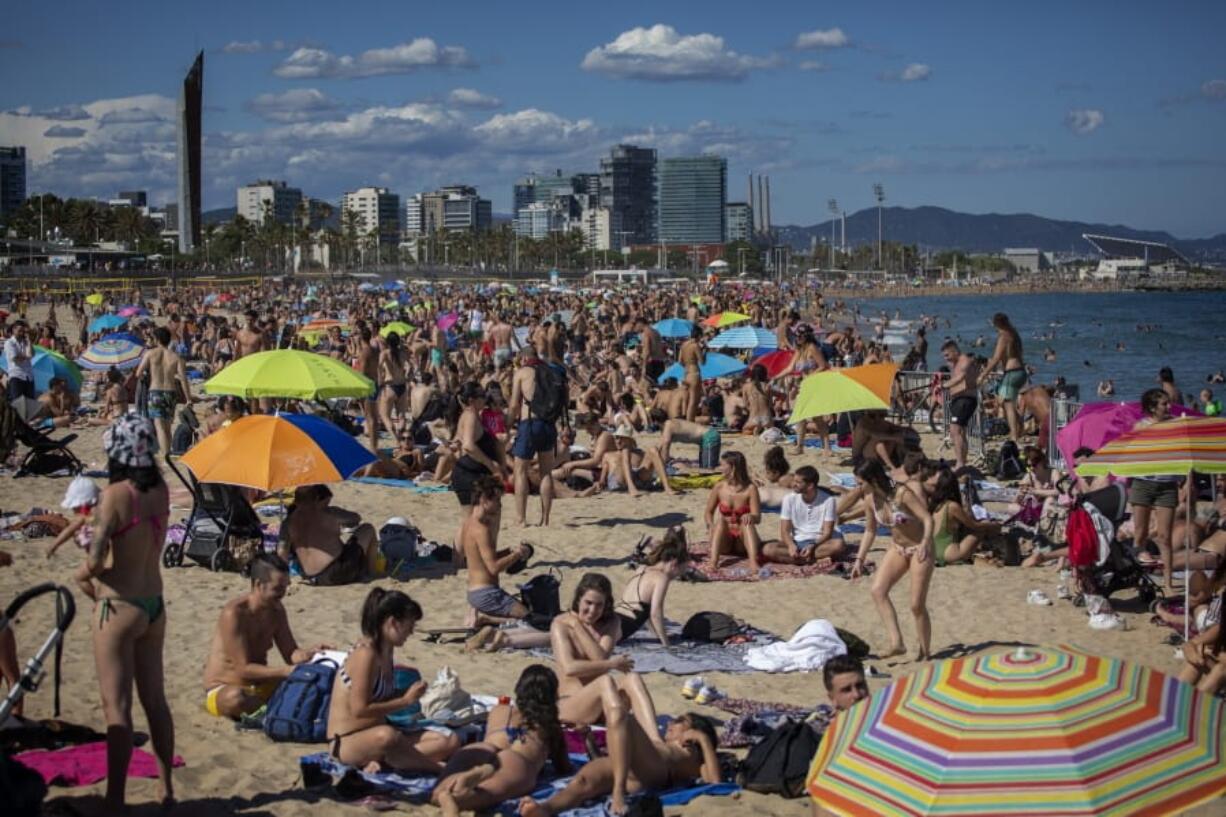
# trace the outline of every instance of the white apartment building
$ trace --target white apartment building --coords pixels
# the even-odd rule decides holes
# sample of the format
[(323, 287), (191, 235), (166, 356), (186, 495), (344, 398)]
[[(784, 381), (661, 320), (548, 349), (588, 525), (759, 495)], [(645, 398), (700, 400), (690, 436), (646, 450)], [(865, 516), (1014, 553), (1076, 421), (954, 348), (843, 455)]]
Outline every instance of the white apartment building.
[(289, 187), (284, 181), (260, 180), (238, 188), (236, 205), (237, 213), (253, 224), (262, 226), (266, 210), (266, 203), (271, 204), (271, 212), (275, 221), (282, 224), (292, 224), (297, 217), (297, 212), (303, 197), (300, 189)]
[(360, 217), (361, 231), (365, 235), (377, 234), (381, 244), (398, 244), (400, 239), (400, 207), (399, 196), (379, 187), (366, 187), (343, 194), (341, 201), (341, 224), (345, 223), (344, 213), (351, 210)]
[(589, 207), (583, 211), (579, 226), (585, 237), (585, 241), (587, 249), (604, 250), (612, 249), (612, 214), (610, 209), (605, 207)]

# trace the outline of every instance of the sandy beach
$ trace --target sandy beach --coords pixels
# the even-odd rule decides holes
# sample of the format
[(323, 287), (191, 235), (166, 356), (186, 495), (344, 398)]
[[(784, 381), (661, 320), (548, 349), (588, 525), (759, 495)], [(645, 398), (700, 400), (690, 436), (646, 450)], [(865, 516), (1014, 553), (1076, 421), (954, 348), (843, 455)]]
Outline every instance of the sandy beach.
[[(180, 815), (290, 815), (356, 813), (362, 808), (319, 799), (300, 785), (297, 758), (320, 747), (273, 743), (258, 733), (237, 733), (232, 723), (206, 714), (200, 671), (221, 604), (249, 587), (242, 577), (193, 566), (164, 570), (168, 623), (165, 658), (166, 686), (176, 725), (176, 751), (186, 763), (175, 775)], [(1045, 608), (1026, 604), (1028, 590), (1042, 589), (1055, 598), (1057, 571), (978, 565), (944, 567), (935, 573), (929, 600), (937, 658), (959, 656), (1007, 644), (1068, 644), (1111, 657), (1139, 661), (1166, 672), (1178, 671), (1173, 648), (1162, 643), (1167, 632), (1147, 623), (1149, 613), (1123, 600), (1117, 607), (1129, 625), (1127, 630), (1102, 632), (1089, 629), (1085, 612), (1064, 601)], [(536, 558), (523, 579), (552, 566), (563, 571), (562, 599), (565, 604), (583, 571), (606, 572), (618, 593), (631, 573), (625, 562), (640, 534), (660, 535), (669, 525), (685, 524), (693, 539), (704, 538), (702, 514), (706, 491), (690, 491), (676, 498), (655, 493), (632, 499), (623, 493), (557, 502), (551, 528), (515, 528), (504, 513), (503, 545), (529, 540), (536, 545)], [(735, 583), (674, 583), (668, 599), (669, 618), (680, 621), (701, 610), (724, 610), (785, 638), (808, 620), (822, 617), (880, 647), (885, 635), (864, 582), (823, 576), (806, 579)], [(419, 495), (397, 488), (347, 482), (333, 485), (335, 505), (353, 510), (377, 527), (390, 516), (406, 516), (430, 538), (450, 543), (458, 522), (458, 505), (452, 493)], [(318, 588), (295, 583), (284, 602), (299, 643), (323, 641), (346, 647), (358, 636), (358, 610), (369, 586)], [(533, 661), (523, 653), (465, 654), (461, 645), (427, 644), (415, 636), (396, 659), (417, 666), (428, 680), (445, 664), (456, 670), (470, 692), (509, 694), (520, 671)], [(78, 618), (66, 637), (63, 665), (63, 719), (103, 728), (87, 620), (92, 610), (78, 597)], [(41, 581), (68, 582), (82, 555), (70, 542), (49, 561), (42, 554), (50, 539), (0, 542), (15, 557), (13, 567), (0, 570), (0, 602)], [(708, 676), (725, 694), (809, 706), (825, 701), (820, 675), (754, 673)], [(464, 618), (464, 577), (453, 572), (436, 578), (382, 582), (408, 592), (426, 611), (420, 629), (461, 626)], [(810, 801), (746, 794), (733, 798), (701, 798), (668, 814), (808, 815)], [(36, 506), (57, 510), (69, 479), (0, 477), (0, 509), (23, 513)], [(644, 678), (661, 712), (676, 714), (692, 709), (723, 718), (719, 711), (696, 706), (680, 697), (682, 678), (654, 672)], [(23, 661), (52, 627), (51, 603), (27, 606), (15, 628)], [(90, 469), (105, 469), (100, 428), (83, 428), (72, 448)], [(153, 804), (155, 780), (131, 781), (128, 794), (140, 814), (162, 813)], [(753, 467), (759, 468), (766, 446), (752, 437), (725, 436), (724, 447), (743, 451)], [(27, 700), (26, 716), (51, 717), (51, 672), (41, 690)], [(823, 474), (848, 471), (838, 457), (788, 455), (792, 465), (813, 464)], [(184, 520), (191, 499), (170, 471), (165, 473), (172, 490), (172, 522)], [(101, 794), (102, 784), (85, 789), (52, 789), (48, 803)], [(903, 580), (894, 592), (905, 634), (915, 646)], [(915, 670), (910, 659), (868, 662), (894, 678)], [(769, 514), (760, 528), (768, 538), (778, 536), (778, 516)], [(133, 708), (138, 731), (146, 731), (143, 712)], [(1223, 814), (1221, 802), (1193, 814)], [(430, 807), (400, 807), (412, 813), (438, 813)], [(679, 456), (696, 456), (691, 446), (678, 446)], [(874, 692), (889, 680), (872, 679)], [(540, 514), (533, 497), (529, 518)], [(938, 440), (924, 440), (934, 453)]]

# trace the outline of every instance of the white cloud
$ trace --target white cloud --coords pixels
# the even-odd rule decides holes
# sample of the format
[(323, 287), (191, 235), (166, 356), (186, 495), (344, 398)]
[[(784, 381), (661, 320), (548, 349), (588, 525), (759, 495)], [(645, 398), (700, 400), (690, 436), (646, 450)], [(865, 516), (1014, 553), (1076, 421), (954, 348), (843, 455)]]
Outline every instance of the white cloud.
[(1208, 99), (1218, 101), (1226, 101), (1226, 79), (1215, 79), (1204, 82), (1201, 87), (1201, 95)]
[(287, 123), (332, 118), (338, 118), (342, 111), (342, 104), (315, 88), (292, 89), (280, 94), (272, 93), (261, 94), (248, 101), (244, 106), (245, 110), (272, 122)]
[(616, 77), (658, 81), (702, 80), (719, 81), (740, 81), (753, 69), (771, 64), (769, 60), (739, 54), (725, 47), (724, 38), (708, 33), (683, 35), (671, 26), (658, 24), (649, 28), (637, 27), (622, 33), (614, 41), (590, 50), (580, 65), (584, 70), (603, 73)]
[(900, 74), (899, 79), (904, 82), (923, 81), (928, 79), (931, 74), (931, 68), (927, 64), (919, 63), (913, 63), (906, 66)]
[(448, 100), (454, 106), (478, 109), (488, 109), (500, 107), (503, 103), (499, 98), (484, 94), (474, 89), (466, 88), (456, 88), (449, 93)]
[(825, 30), (816, 30), (799, 34), (796, 39), (794, 45), (795, 49), (833, 49), (845, 47), (850, 44), (850, 40), (841, 28), (836, 27)]
[(1067, 113), (1064, 121), (1066, 126), (1075, 133), (1082, 135), (1090, 134), (1104, 124), (1105, 118), (1103, 112), (1097, 109), (1074, 109)]
[(590, 119), (568, 120), (553, 113), (531, 108), (511, 113), (498, 114), (473, 128), (474, 133), (484, 145), (492, 149), (526, 151), (536, 153), (550, 152), (557, 148), (590, 141), (598, 132), (595, 123)]
[(803, 71), (816, 72), (823, 72), (828, 70), (828, 66), (820, 61), (808, 60), (799, 63), (798, 68)]
[(232, 41), (226, 44), (221, 50), (225, 53), (242, 53), (247, 54), (260, 52), (263, 48), (262, 43), (257, 39), (252, 41)]
[(79, 105), (65, 105), (36, 111), (29, 106), (22, 106), (7, 112), (11, 115), (29, 117), (38, 117), (58, 121), (77, 121), (91, 118), (89, 113)]
[(331, 78), (357, 78), (410, 73), (419, 69), (435, 67), (468, 67), (474, 64), (466, 50), (458, 46), (439, 46), (433, 39), (422, 37), (392, 47), (367, 50), (356, 57), (347, 55), (337, 55), (322, 48), (300, 47), (273, 70), (277, 76), (290, 79)]

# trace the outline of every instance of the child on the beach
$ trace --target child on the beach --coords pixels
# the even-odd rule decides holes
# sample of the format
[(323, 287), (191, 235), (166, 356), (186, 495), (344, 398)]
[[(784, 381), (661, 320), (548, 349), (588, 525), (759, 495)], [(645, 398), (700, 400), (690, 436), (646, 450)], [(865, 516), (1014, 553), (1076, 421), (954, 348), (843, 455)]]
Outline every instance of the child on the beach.
[(93, 532), (91, 515), (99, 500), (100, 494), (98, 487), (90, 478), (78, 476), (71, 482), (61, 503), (62, 508), (74, 511), (75, 517), (45, 551), (46, 558), (50, 559), (59, 547), (75, 536), (78, 546), (83, 550), (88, 551), (92, 541)]

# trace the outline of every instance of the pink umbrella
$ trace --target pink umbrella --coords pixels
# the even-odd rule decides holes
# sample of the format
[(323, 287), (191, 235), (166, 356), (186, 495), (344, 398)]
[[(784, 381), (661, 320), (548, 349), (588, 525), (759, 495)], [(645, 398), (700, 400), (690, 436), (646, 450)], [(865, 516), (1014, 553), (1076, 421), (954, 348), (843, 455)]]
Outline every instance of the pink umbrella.
[[(1095, 450), (1131, 430), (1144, 415), (1139, 402), (1095, 403), (1083, 405), (1073, 419), (1063, 428), (1057, 432), (1057, 443), (1065, 462), (1071, 467), (1074, 460), (1073, 453), (1082, 446)], [(1182, 406), (1170, 405), (1171, 417), (1192, 416), (1201, 416), (1200, 412)]]
[(437, 319), (437, 325), (441, 330), (446, 331), (450, 329), (458, 323), (460, 316), (454, 312), (450, 312), (444, 314)]
[(149, 315), (149, 311), (140, 306), (134, 305), (122, 307), (117, 313), (122, 317), (128, 318), (138, 316), (145, 316)]

